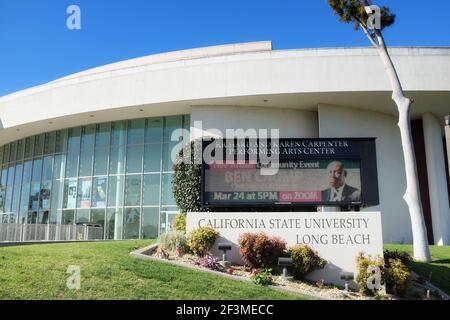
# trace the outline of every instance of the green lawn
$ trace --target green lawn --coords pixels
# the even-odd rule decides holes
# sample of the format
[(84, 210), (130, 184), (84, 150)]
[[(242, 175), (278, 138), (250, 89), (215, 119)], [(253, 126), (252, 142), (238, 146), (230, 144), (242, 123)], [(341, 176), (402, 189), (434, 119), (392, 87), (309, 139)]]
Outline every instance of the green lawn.
[[(412, 269), (417, 273), (424, 277), (424, 278), (429, 279), (431, 273), (431, 283), (437, 286), (448, 294), (450, 294), (450, 246), (431, 246), (430, 248), (433, 261), (432, 263), (413, 262)], [(412, 245), (404, 245), (388, 244), (390, 245), (385, 245), (385, 249), (389, 249), (392, 250), (396, 249), (407, 252), (412, 254)]]
[[(38, 245), (0, 248), (0, 300), (7, 299), (191, 299), (307, 299), (305, 297), (285, 293), (252, 284), (228, 279), (218, 276), (184, 268), (151, 261), (142, 260), (129, 256), (130, 251), (151, 243), (151, 241), (125, 241), (121, 242), (83, 243)], [(66, 270), (69, 265), (78, 265), (81, 269), (81, 290), (69, 290), (66, 286), (67, 277)]]

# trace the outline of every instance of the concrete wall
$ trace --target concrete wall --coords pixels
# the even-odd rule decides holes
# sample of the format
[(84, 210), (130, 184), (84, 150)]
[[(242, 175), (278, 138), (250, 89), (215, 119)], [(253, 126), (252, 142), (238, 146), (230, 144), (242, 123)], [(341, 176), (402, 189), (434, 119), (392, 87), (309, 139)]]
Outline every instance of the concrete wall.
[(406, 183), (400, 137), (397, 121), (395, 117), (379, 113), (338, 106), (319, 105), (319, 131), (320, 137), (376, 137), (378, 181), (379, 185), (380, 206), (363, 209), (367, 211), (382, 211), (383, 240), (387, 243), (412, 243), (412, 233), (409, 212), (406, 204), (403, 199), (406, 188)]
[(204, 130), (192, 130), (191, 135), (191, 139), (199, 138), (203, 135), (207, 135), (216, 137), (221, 136), (210, 129), (218, 129), (222, 132), (222, 136), (226, 134), (226, 129), (241, 129), (245, 130), (252, 129), (267, 129), (270, 135), (270, 129), (279, 129), (280, 134), (280, 138), (317, 138), (319, 133), (318, 126), (317, 112), (285, 109), (262, 108), (252, 107), (217, 106), (199, 106), (191, 108), (191, 128), (196, 121), (201, 121)]

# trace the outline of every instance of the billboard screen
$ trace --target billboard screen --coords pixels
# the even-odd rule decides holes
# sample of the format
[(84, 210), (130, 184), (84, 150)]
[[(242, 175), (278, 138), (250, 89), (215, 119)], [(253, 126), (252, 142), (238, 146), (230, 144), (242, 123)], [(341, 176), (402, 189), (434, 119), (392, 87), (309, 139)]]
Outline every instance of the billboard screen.
[[(376, 169), (375, 150), (368, 144), (363, 145), (365, 140), (339, 141), (337, 148), (322, 151), (318, 147), (312, 155), (310, 150), (300, 149), (306, 145), (310, 145), (311, 140), (303, 139), (280, 139), (278, 162), (270, 164), (270, 168), (261, 162), (259, 156), (252, 159), (249, 155), (256, 153), (249, 149), (259, 144), (242, 144), (243, 152), (239, 152), (237, 146), (229, 147), (223, 142), (219, 142), (219, 153), (230, 154), (230, 151), (247, 155), (244, 159), (225, 159), (221, 161), (215, 161), (204, 162), (202, 168), (202, 201), (204, 206), (234, 207), (263, 206), (317, 206), (321, 205), (338, 206), (348, 205), (352, 206), (375, 205), (378, 200), (378, 189), (376, 177)], [(320, 139), (322, 143), (317, 145), (323, 145), (324, 139)], [(366, 190), (366, 184), (372, 184)], [(373, 139), (367, 142), (374, 142)]]

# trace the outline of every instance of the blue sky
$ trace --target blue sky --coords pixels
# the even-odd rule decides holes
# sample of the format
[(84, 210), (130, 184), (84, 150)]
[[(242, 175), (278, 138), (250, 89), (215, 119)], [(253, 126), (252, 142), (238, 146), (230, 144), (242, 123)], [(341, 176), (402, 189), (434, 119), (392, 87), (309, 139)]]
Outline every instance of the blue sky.
[[(361, 32), (355, 32), (351, 26), (339, 23), (324, 0), (125, 0), (0, 0), (0, 96), (47, 82), (72, 73), (113, 62), (155, 53), (213, 45), (253, 41), (272, 40), (275, 49), (322, 47), (367, 46), (368, 42)], [(377, 4), (389, 5), (397, 15), (397, 23), (384, 33), (388, 44), (394, 46), (450, 46), (450, 29), (448, 17), (450, 10), (450, 0), (378, 0)], [(70, 30), (66, 29), (67, 7), (73, 3), (81, 7), (82, 30)]]

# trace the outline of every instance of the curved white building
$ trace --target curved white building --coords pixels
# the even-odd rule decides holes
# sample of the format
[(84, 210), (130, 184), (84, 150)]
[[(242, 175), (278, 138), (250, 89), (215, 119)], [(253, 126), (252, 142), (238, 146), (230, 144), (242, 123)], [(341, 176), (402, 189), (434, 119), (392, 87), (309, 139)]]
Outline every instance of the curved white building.
[[(396, 110), (391, 98), (391, 89), (381, 61), (376, 51), (370, 48), (272, 50), (271, 42), (257, 42), (204, 48), (154, 55), (111, 64), (75, 74), (40, 86), (17, 92), (0, 98), (1, 194), (0, 222), (66, 224), (91, 221), (105, 225), (105, 238), (153, 238), (166, 229), (168, 221), (177, 209), (172, 197), (170, 184), (172, 165), (170, 159), (171, 146), (170, 135), (175, 128), (188, 128), (196, 121), (202, 121), (203, 130), (214, 129), (279, 129), (281, 138), (356, 137), (376, 137), (380, 206), (364, 209), (382, 211), (384, 242), (412, 242), (409, 213), (403, 198), (406, 183)], [(450, 114), (450, 48), (424, 48), (406, 47), (389, 49), (408, 97), (413, 98), (412, 117), (424, 209), (430, 240), (436, 244), (450, 244), (450, 217), (447, 166), (444, 132), (445, 116)], [(200, 137), (204, 132), (192, 129), (191, 138)]]

